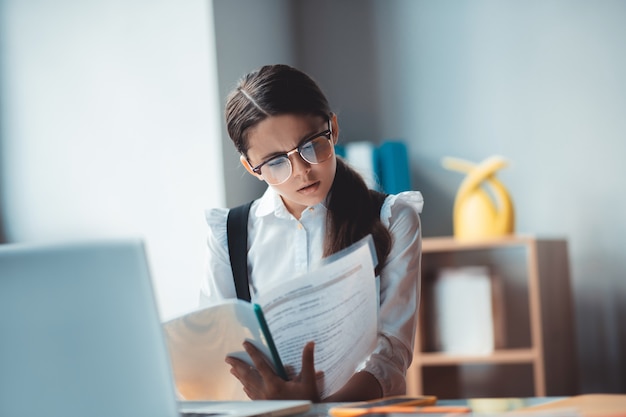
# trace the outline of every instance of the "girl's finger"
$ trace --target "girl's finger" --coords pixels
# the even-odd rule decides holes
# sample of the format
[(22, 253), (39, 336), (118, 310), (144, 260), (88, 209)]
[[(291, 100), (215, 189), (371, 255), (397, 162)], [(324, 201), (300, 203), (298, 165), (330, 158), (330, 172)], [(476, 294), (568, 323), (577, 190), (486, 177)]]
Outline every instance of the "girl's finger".
[(316, 377), (314, 362), (314, 349), (315, 345), (314, 342), (308, 342), (305, 346), (303, 350), (302, 358), (301, 379), (303, 382), (308, 383), (315, 381)]
[(273, 369), (267, 361), (265, 355), (258, 350), (254, 345), (246, 341), (243, 345), (246, 351), (252, 360), (255, 365), (256, 369), (262, 378), (266, 381), (270, 382), (276, 379), (280, 379), (275, 373)]

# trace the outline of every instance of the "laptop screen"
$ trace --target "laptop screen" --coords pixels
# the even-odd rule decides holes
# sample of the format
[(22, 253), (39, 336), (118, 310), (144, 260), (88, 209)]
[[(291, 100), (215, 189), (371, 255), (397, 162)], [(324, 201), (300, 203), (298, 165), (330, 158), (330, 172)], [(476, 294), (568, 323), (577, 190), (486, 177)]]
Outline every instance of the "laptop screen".
[(150, 275), (143, 244), (137, 240), (30, 245), (16, 244), (0, 245), (0, 382), (0, 416), (38, 417), (45, 416), (89, 417), (173, 417), (178, 415), (175, 393), (168, 356), (156, 307)]

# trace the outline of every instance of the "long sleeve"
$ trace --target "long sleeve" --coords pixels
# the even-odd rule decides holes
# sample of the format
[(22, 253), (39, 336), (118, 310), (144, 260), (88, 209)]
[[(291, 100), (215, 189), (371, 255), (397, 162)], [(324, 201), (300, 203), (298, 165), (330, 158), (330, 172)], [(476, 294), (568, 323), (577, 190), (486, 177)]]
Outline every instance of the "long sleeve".
[(373, 374), (379, 380), (385, 396), (404, 394), (406, 390), (406, 371), (411, 362), (414, 344), (420, 293), (421, 229), (419, 214), (422, 208), (423, 202), (421, 194), (417, 192), (407, 192), (388, 197), (381, 211), (381, 218), (390, 231), (393, 239), (392, 249), (380, 275), (380, 302), (378, 344), (374, 352), (366, 362), (363, 369)]
[(205, 279), (201, 282), (200, 301), (200, 306), (204, 306), (212, 304), (228, 298), (236, 298), (236, 294), (230, 262), (228, 250), (226, 224), (228, 209), (220, 208), (214, 208), (206, 211), (205, 215), (208, 226), (207, 245), (207, 253), (205, 269)]

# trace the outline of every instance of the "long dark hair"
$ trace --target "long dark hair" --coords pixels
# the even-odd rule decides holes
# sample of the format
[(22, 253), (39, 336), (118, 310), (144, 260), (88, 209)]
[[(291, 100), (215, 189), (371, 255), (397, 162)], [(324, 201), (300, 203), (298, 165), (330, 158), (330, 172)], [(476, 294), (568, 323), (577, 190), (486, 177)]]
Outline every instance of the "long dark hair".
[[(249, 145), (247, 135), (250, 129), (266, 118), (286, 114), (319, 116), (328, 121), (333, 115), (327, 99), (315, 81), (306, 74), (288, 65), (267, 65), (246, 75), (239, 81), (236, 88), (228, 95), (225, 108), (225, 115), (228, 134), (239, 153), (247, 157)], [(374, 239), (378, 260), (377, 273), (383, 265), (390, 251), (392, 242), (391, 235), (380, 219), (380, 208), (385, 198), (383, 194), (369, 189), (360, 175), (339, 157), (337, 157), (337, 170), (330, 192), (326, 222), (327, 231), (324, 244), (324, 256), (328, 256), (348, 246), (371, 233)]]

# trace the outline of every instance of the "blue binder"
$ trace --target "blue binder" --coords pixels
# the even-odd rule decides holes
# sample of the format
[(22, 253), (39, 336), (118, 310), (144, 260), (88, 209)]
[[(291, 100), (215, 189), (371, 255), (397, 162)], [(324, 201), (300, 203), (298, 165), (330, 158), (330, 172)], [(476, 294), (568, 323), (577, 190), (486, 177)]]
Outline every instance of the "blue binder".
[(379, 161), (378, 166), (380, 171), (379, 176), (383, 191), (390, 194), (396, 194), (403, 191), (411, 190), (411, 182), (408, 155), (406, 145), (400, 141), (393, 141), (389, 140), (383, 142), (377, 151)]
[[(411, 190), (411, 183), (409, 161), (407, 148), (404, 142), (397, 140), (386, 140), (378, 147), (372, 149), (372, 157), (374, 161), (375, 174), (378, 184), (377, 190), (390, 194), (396, 194), (403, 191)], [(347, 156), (345, 145), (335, 145), (335, 153), (339, 156), (347, 160), (348, 163), (352, 163)]]

